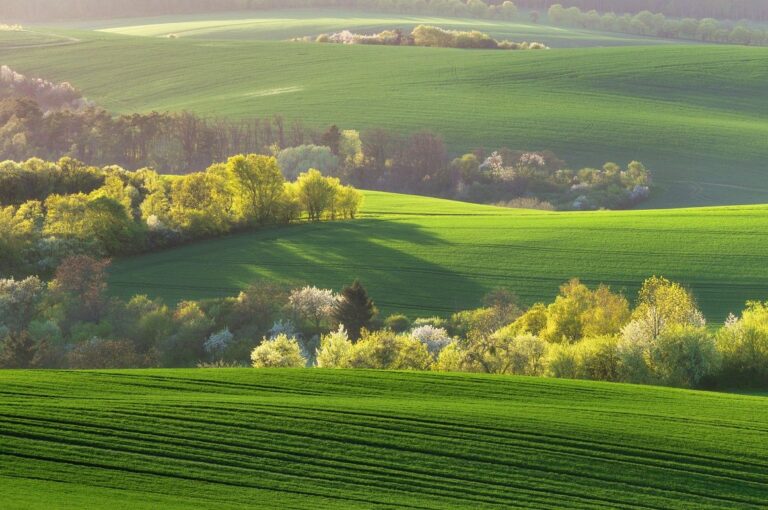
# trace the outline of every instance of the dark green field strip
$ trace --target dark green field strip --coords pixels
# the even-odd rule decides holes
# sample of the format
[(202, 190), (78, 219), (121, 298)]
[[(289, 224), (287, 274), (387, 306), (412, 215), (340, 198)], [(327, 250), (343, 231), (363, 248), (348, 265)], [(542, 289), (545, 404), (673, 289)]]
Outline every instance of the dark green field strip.
[(262, 506), (280, 507), (294, 497), (291, 507), (309, 507), (322, 501), (331, 506), (367, 508), (513, 508), (760, 508), (768, 495), (768, 401), (758, 398), (617, 385), (462, 375), (337, 371), (167, 370), (114, 372), (0, 372), (0, 475), (26, 479), (44, 473), (41, 483), (71, 482), (78, 487), (148, 492), (180, 497), (179, 508), (191, 494), (174, 487), (206, 486), (207, 504), (233, 504), (260, 493)]
[(692, 288), (710, 321), (719, 321), (743, 308), (745, 301), (768, 299), (768, 267), (764, 253), (768, 250), (768, 210), (762, 206), (650, 211), (582, 213), (546, 213), (493, 208), (427, 198), (367, 192), (366, 218), (357, 221), (293, 226), (198, 243), (174, 250), (116, 262), (111, 281), (116, 294), (126, 297), (140, 292), (176, 300), (234, 295), (254, 280), (269, 279), (296, 286), (310, 284), (337, 289), (355, 277), (362, 279), (384, 313), (403, 312), (413, 315), (442, 315), (479, 305), (483, 293), (500, 286), (513, 290), (526, 304), (552, 300), (560, 284), (575, 276), (590, 284), (606, 283), (632, 297), (644, 279), (656, 273), (681, 282)]

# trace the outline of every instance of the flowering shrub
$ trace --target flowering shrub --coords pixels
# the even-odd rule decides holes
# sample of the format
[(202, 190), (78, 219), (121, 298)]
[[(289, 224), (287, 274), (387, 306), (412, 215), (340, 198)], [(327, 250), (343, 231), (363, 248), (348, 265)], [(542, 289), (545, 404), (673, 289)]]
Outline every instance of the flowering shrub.
[(252, 367), (256, 368), (296, 368), (305, 367), (307, 363), (306, 358), (302, 355), (300, 346), (296, 339), (284, 335), (280, 335), (272, 340), (265, 340), (251, 352)]
[(415, 339), (421, 342), (425, 345), (432, 356), (437, 357), (442, 350), (455, 340), (450, 337), (445, 329), (432, 326), (433, 325), (425, 325), (413, 329), (409, 335)]

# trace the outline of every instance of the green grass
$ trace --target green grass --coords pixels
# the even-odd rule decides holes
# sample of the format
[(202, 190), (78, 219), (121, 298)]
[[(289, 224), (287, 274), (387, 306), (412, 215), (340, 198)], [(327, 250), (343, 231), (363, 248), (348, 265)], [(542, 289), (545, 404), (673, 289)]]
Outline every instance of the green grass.
[(91, 99), (112, 111), (189, 110), (205, 115), (233, 117), (279, 114), (320, 126), (336, 123), (346, 128), (384, 127), (403, 132), (431, 129), (442, 133), (455, 153), (480, 146), (538, 150), (551, 149), (575, 166), (600, 165), (609, 159), (623, 164), (637, 158), (654, 170), (661, 189), (651, 206), (717, 205), (767, 202), (768, 180), (764, 162), (768, 159), (768, 95), (764, 94), (768, 76), (768, 48), (670, 45), (516, 52), (330, 45), (253, 41), (222, 41), (121, 36), (97, 32), (63, 31), (83, 42), (47, 48), (7, 49), (0, 43), (0, 60), (26, 73), (73, 83)]
[(162, 508), (409, 508), (432, 509), (475, 508), (627, 508), (682, 509), (763, 508), (768, 494), (768, 402), (765, 398), (613, 384), (473, 375), (349, 371), (244, 369), (63, 372), (0, 372), (0, 478), (4, 509), (123, 508), (132, 510)]
[(42, 32), (27, 30), (18, 31), (0, 30), (0, 47), (8, 49), (35, 47), (56, 45), (77, 42), (70, 38), (53, 34), (47, 31)]
[(656, 273), (683, 282), (693, 290), (709, 319), (720, 321), (730, 312), (739, 312), (747, 300), (768, 299), (768, 266), (765, 262), (768, 249), (768, 206), (586, 213), (557, 213), (504, 209), (412, 196), (367, 192), (363, 218), (348, 222), (329, 222), (272, 229), (198, 243), (158, 253), (116, 261), (111, 274), (112, 291), (124, 297), (139, 293), (162, 297), (170, 301), (232, 295), (255, 280), (268, 279), (294, 285), (306, 283), (338, 289), (358, 276), (385, 313), (404, 312), (411, 316), (446, 315), (453, 311), (478, 306), (484, 293), (500, 285), (515, 291), (528, 305), (537, 300), (551, 301), (562, 283), (575, 276), (591, 284), (607, 283), (633, 297), (642, 280)]
[(622, 46), (627, 45), (668, 44), (674, 42), (669, 40), (559, 27), (521, 22), (373, 13), (345, 10), (293, 10), (287, 10), (204, 14), (180, 16), (170, 16), (69, 24), (63, 26), (105, 31), (111, 33), (139, 36), (162, 37), (174, 34), (180, 37), (212, 39), (286, 40), (294, 38), (348, 30), (367, 33), (389, 29), (398, 28), (409, 31), (419, 24), (428, 24), (456, 30), (480, 30), (500, 39), (536, 41), (559, 47)]

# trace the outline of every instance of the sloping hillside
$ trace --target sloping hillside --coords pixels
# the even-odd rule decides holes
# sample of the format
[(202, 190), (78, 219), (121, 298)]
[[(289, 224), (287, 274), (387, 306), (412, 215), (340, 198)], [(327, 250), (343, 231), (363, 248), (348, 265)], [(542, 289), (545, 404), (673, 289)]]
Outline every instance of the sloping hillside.
[(699, 509), (762, 508), (768, 496), (768, 401), (764, 398), (620, 385), (521, 378), (415, 373), (245, 369), (99, 372), (0, 372), (0, 481), (5, 509), (96, 508), (409, 508), (695, 508)]

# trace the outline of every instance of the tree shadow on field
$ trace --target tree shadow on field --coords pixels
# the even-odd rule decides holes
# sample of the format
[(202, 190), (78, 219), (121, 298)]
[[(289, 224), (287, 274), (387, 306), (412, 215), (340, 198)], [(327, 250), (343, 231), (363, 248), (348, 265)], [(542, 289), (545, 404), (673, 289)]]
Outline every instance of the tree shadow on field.
[(203, 242), (147, 256), (117, 262), (112, 272), (111, 284), (116, 287), (116, 293), (124, 297), (138, 293), (165, 298), (168, 302), (235, 295), (250, 284), (266, 280), (293, 286), (308, 284), (338, 290), (358, 278), (384, 314), (399, 312), (409, 315), (448, 315), (452, 312), (477, 306), (488, 288), (466, 274), (460, 273), (441, 263), (454, 247), (431, 232), (406, 221), (390, 221), (375, 219), (359, 219), (351, 221), (317, 223), (270, 229)]

